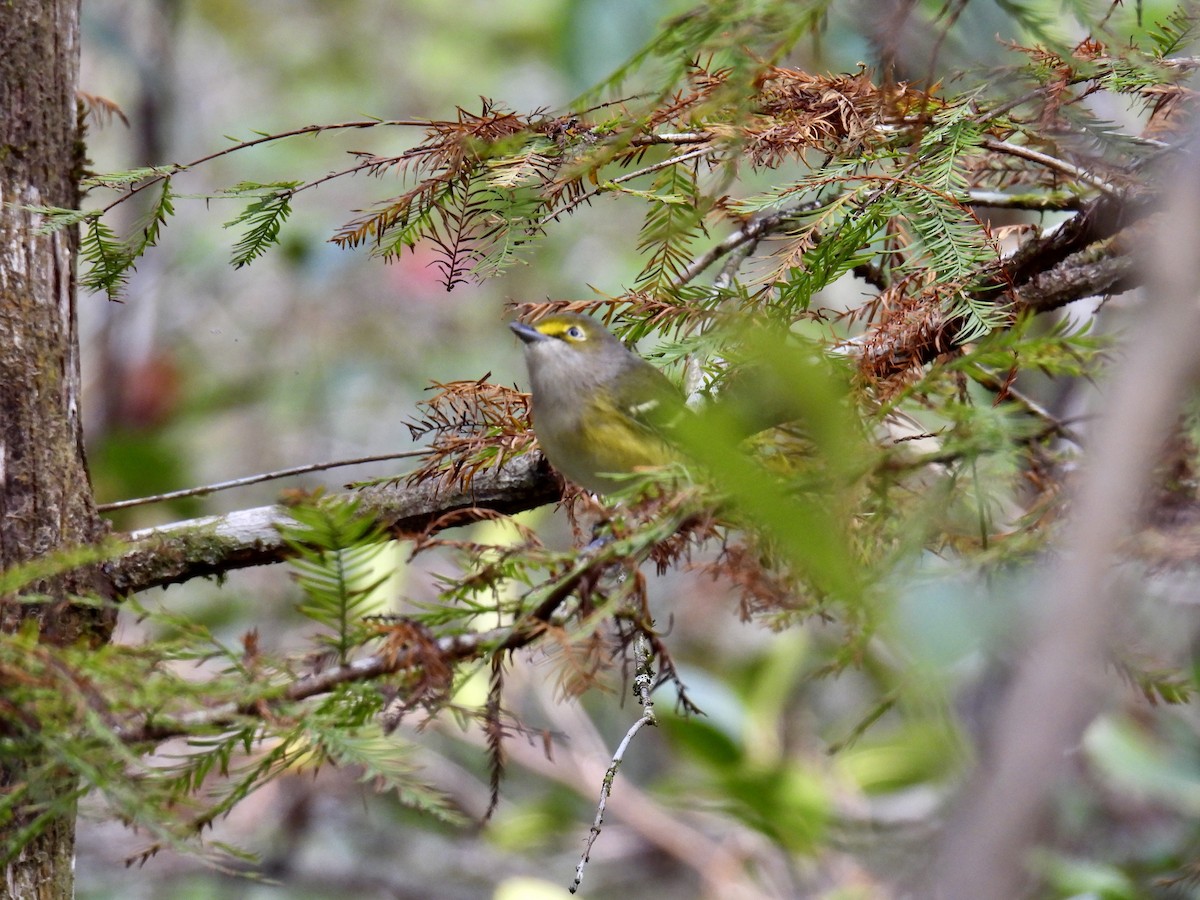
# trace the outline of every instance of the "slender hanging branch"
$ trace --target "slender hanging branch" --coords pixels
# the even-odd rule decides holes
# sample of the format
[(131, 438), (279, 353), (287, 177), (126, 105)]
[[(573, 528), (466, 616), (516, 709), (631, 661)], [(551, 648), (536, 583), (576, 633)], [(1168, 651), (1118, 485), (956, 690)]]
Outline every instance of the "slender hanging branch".
[[(205, 729), (230, 725), (245, 717), (265, 717), (270, 707), (281, 702), (297, 702), (327, 693), (342, 684), (369, 680), (422, 665), (429, 655), (430, 648), (408, 646), (398, 649), (393, 648), (297, 678), (281, 690), (273, 686), (271, 698), (239, 703), (231, 702), (186, 713), (166, 716), (149, 714), (139, 721), (126, 723), (113, 729), (119, 738), (129, 743), (159, 741)], [(433, 647), (439, 661), (444, 664), (482, 657), (490, 653), (505, 653), (527, 646), (540, 638), (561, 604), (580, 587), (597, 562), (587, 559), (572, 573), (568, 573), (530, 613), (511, 625), (486, 631), (445, 636), (436, 640)], [(647, 704), (652, 677), (648, 680), (640, 675), (634, 683)], [(653, 719), (652, 706), (648, 715)]]
[[(113, 730), (119, 738), (128, 743), (158, 742), (172, 737), (185, 736), (201, 730), (230, 725), (247, 717), (261, 717), (272, 704), (256, 702), (242, 704), (231, 702), (171, 716), (148, 715), (142, 720), (120, 725)], [(419, 662), (423, 649), (408, 648), (368, 656), (297, 679), (284, 688), (275, 702), (295, 702), (327, 693), (342, 684), (373, 679), (409, 668)], [(447, 663), (477, 657), (496, 640), (508, 636), (508, 629), (494, 629), (490, 631), (449, 636), (436, 640), (436, 649), (439, 657)]]

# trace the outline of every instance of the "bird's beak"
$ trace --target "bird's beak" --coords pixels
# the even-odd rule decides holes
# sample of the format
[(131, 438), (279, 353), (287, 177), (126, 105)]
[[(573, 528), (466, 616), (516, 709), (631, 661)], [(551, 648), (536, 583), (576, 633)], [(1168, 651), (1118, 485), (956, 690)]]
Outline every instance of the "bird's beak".
[(508, 324), (510, 328), (525, 344), (532, 344), (542, 341), (547, 340), (548, 336), (544, 334), (532, 326), (528, 324), (520, 322), (513, 322)]

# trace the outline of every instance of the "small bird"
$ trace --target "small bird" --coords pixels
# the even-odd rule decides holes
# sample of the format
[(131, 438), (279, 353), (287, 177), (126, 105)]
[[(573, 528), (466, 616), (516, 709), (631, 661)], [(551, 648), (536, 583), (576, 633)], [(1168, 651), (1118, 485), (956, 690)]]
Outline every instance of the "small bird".
[(681, 391), (655, 367), (635, 354), (596, 320), (576, 313), (555, 313), (530, 324), (515, 322), (509, 326), (523, 342), (532, 396), (532, 425), (541, 447), (552, 466), (570, 480), (593, 492), (606, 493), (622, 486), (622, 479), (610, 477), (668, 464), (680, 458), (663, 436), (672, 424), (688, 413)]

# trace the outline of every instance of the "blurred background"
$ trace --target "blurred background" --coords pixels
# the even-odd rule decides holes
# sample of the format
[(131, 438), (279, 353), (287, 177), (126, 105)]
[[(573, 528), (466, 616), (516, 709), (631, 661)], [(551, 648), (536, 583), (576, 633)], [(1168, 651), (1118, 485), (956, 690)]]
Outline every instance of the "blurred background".
[[(494, 280), (445, 291), (423, 250), (390, 263), (328, 241), (358, 211), (401, 191), (399, 180), (357, 175), (299, 194), (278, 248), (239, 271), (228, 265), (240, 201), (182, 200), (161, 241), (140, 263), (121, 304), (91, 294), (80, 298), (88, 456), (99, 502), (142, 496), (295, 465), (410, 449), (407, 420), (431, 381), (480, 378), (524, 385), (519, 345), (504, 326), (506, 301), (581, 298), (623, 291), (642, 266), (620, 198), (604, 197), (552, 230), (530, 258)], [(904, 842), (924, 839), (919, 829), (892, 843), (849, 831), (829, 840), (830, 810), (866, 809), (900, 824), (925, 820), (963, 756), (962, 738), (935, 712), (944, 683), (930, 676), (929, 711), (911, 710), (836, 756), (826, 754), (890, 701), (873, 671), (855, 671), (828, 682), (811, 678), (828, 625), (780, 633), (738, 621), (737, 602), (699, 571), (681, 571), (653, 582), (651, 598), (705, 719), (682, 721), (661, 697), (662, 729), (641, 733), (622, 770), (585, 882), (586, 896), (787, 896), (785, 885), (811, 884), (815, 895), (873, 896), (866, 862), (893, 872), (912, 862)], [(479, 109), (481, 95), (517, 112), (559, 112), (649, 41), (663, 20), (692, 6), (685, 0), (345, 0), (336, 4), (312, 0), (91, 0), (84, 4), (82, 90), (116, 102), (129, 120), (91, 126), (88, 152), (97, 173), (192, 161), (260, 133), (372, 118), (442, 119)], [(548, 762), (540, 742), (515, 737), (500, 810), (489, 827), (459, 831), (438, 825), (357, 783), (351, 771), (300, 772), (249, 798), (211, 836), (259, 854), (252, 879), (166, 852), (136, 871), (124, 867), (141, 840), (115, 823), (81, 821), (77, 864), (79, 897), (563, 897), (591, 822), (605, 765), (638, 711), (614, 670), (608, 692), (562, 702), (538, 656), (513, 666), (508, 699), (528, 723), (564, 737)], [(993, 597), (1021, 595), (1022, 587), (935, 571), (899, 592), (897, 624), (925, 666), (965, 679), (984, 670), (977, 649), (1004, 631)], [(209, 194), (243, 181), (311, 180), (351, 164), (348, 150), (395, 153), (420, 141), (419, 129), (375, 128), (294, 137), (223, 157), (176, 178), (179, 193)], [(252, 627), (271, 648), (303, 644), (287, 573), (276, 567), (235, 573), (222, 586), (194, 583), (143, 598), (201, 618), (233, 642)], [(446, 721), (417, 736), (414, 761), (472, 817), (484, 812), (489, 788), (481, 738)], [(405, 471), (399, 462), (334, 471), (114, 514), (119, 530), (274, 502), (282, 486), (317, 487)], [(847, 71), (870, 59), (871, 3), (837, 3), (821, 40), (805, 44), (786, 62), (813, 71)], [(1000, 3), (968, 6), (961, 31), (979, 39), (942, 50), (945, 64), (997, 55), (1005, 20)], [(420, 557), (410, 566), (398, 545), (390, 609), (437, 597), (434, 575), (454, 560)], [(1146, 760), (1134, 736), (1114, 727), (1096, 737), (1111, 753)], [(550, 509), (526, 519), (565, 545), (570, 532)], [(144, 625), (123, 619), (117, 639), (136, 642)], [(112, 223), (132, 229), (138, 210), (128, 203)], [(1192, 761), (1176, 761), (1180, 782), (1190, 779)], [(762, 874), (757, 888), (741, 874), (747, 864)], [(818, 858), (805, 855), (820, 840), (827, 850)]]
[[(87, 294), (79, 302), (85, 373), (85, 428), (91, 470), (99, 502), (137, 497), (295, 465), (412, 448), (405, 423), (432, 380), (479, 379), (524, 384), (519, 345), (505, 326), (504, 302), (619, 293), (641, 268), (629, 224), (609, 202), (582, 209), (539, 244), (532, 261), (486, 283), (461, 285), (448, 295), (424, 250), (390, 264), (327, 240), (354, 212), (400, 192), (400, 180), (358, 175), (302, 193), (282, 232), (282, 246), (239, 271), (228, 265), (237, 230), (224, 228), (245, 202), (181, 200), (160, 244), (141, 261), (122, 303)], [(242, 140), (312, 124), (379, 118), (455, 118), (457, 106), (478, 113), (482, 95), (518, 112), (559, 111), (648, 42), (662, 19), (690, 5), (662, 0), (441, 0), (237, 3), (217, 0), (90, 0), (84, 7), (82, 90), (115, 101), (129, 119), (90, 128), (89, 155), (97, 173), (196, 159)], [(591, 821), (605, 765), (637, 711), (613, 671), (609, 691), (565, 705), (544, 678), (545, 659), (515, 666), (508, 698), (532, 724), (572, 738), (548, 764), (540, 747), (516, 738), (500, 811), (487, 830), (448, 830), (357, 783), (353, 772), (302, 772), (250, 798), (210, 836), (259, 854), (254, 880), (225, 873), (197, 859), (164, 852), (138, 871), (124, 866), (143, 841), (118, 825), (84, 815), (79, 829), (78, 888), (80, 897), (523, 897), (564, 895)], [(646, 733), (628, 762), (586, 882), (593, 897), (657, 886), (666, 897), (690, 897), (738, 878), (711, 870), (743, 853), (766, 854), (777, 868), (791, 863), (760, 834), (713, 809), (708, 824), (672, 827), (671, 801), (638, 798), (634, 785), (649, 777), (692, 809), (721, 803), (720, 793), (705, 799), (697, 778), (668, 768), (660, 735)], [(243, 181), (310, 180), (352, 163), (347, 150), (396, 153), (420, 141), (420, 129), (381, 128), (297, 137), (222, 157), (176, 179), (179, 193), (209, 194)], [(253, 627), (269, 647), (300, 646), (306, 637), (287, 572), (275, 567), (234, 573), (224, 585), (189, 583), (144, 598), (199, 618), (233, 643)], [(769, 704), (787, 703), (800, 659), (801, 635), (774, 636), (756, 626), (733, 627), (735, 603), (713, 592), (709, 579), (684, 573), (651, 590), (666, 622), (678, 597), (687, 597), (693, 627), (679, 627), (679, 647), (712, 648), (751, 677), (768, 652), (781, 668)], [(128, 529), (274, 502), (283, 486), (328, 487), (407, 470), (402, 461), (324, 473), (113, 514), (115, 527)], [(487, 805), (487, 773), (479, 735), (463, 735), (452, 723), (418, 736), (426, 775), (477, 818)], [(406, 547), (397, 546), (392, 559), (402, 573), (389, 586), (393, 610), (437, 596), (431, 573), (454, 562), (422, 557), (406, 568)], [(706, 710), (740, 734), (745, 705), (715, 678), (704, 692)], [(530, 519), (565, 544), (570, 533), (550, 509)], [(712, 824), (737, 834), (737, 853), (717, 853)], [(112, 222), (120, 234), (134, 227), (140, 210), (127, 203)], [(145, 626), (125, 616), (117, 639), (136, 642)], [(97, 192), (87, 203), (108, 203), (114, 195)]]

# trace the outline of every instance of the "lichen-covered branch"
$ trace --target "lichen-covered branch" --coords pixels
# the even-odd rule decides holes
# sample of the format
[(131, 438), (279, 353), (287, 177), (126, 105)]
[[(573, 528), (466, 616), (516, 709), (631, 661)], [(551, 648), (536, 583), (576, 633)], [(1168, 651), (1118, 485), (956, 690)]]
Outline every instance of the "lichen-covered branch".
[[(290, 555), (277, 527), (290, 521), (286, 506), (275, 505), (189, 520), (129, 534), (132, 548), (107, 565), (107, 573), (119, 593), (126, 594), (197, 578), (222, 574), (235, 569), (280, 562)], [(396, 536), (421, 533), (447, 513), (474, 508), (513, 513), (556, 501), (561, 495), (561, 485), (538, 454), (530, 452), (495, 468), (476, 471), (468, 486), (433, 479), (410, 485), (402, 481), (368, 487), (354, 494), (366, 514), (372, 515)]]

